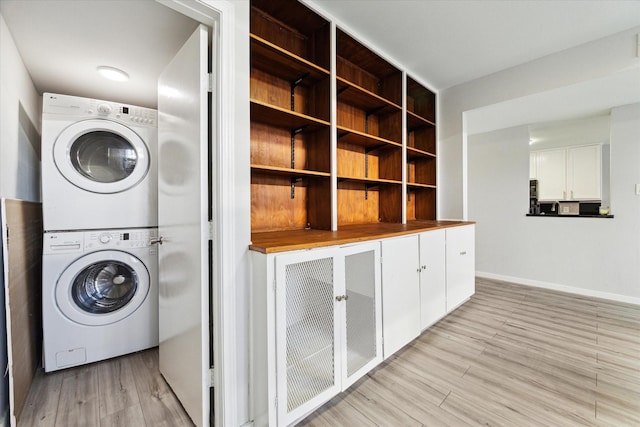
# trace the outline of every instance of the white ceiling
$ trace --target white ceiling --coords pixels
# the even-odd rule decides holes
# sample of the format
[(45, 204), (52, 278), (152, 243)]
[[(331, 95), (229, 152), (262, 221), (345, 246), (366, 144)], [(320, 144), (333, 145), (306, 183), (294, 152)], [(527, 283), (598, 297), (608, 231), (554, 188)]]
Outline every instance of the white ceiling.
[[(157, 104), (157, 77), (197, 26), (196, 22), (152, 0), (0, 0), (0, 12), (4, 18), (26, 66), (38, 91), (59, 93), (90, 97), (155, 108)], [(96, 66), (107, 65), (122, 69), (130, 75), (130, 80), (125, 83), (112, 82), (101, 77), (96, 71)]]
[(468, 81), (640, 25), (640, 1), (605, 0), (412, 0), (308, 0), (308, 4), (315, 4), (335, 17), (406, 68), (415, 76), (435, 89), (440, 90)]
[[(464, 0), (449, 1), (429, 0), (308, 0), (331, 14), (355, 33), (407, 68), (414, 77), (439, 90), (633, 27), (640, 24), (640, 1), (616, 1)], [(0, 9), (38, 91), (63, 93), (111, 100), (150, 107), (156, 107), (156, 78), (198, 23), (151, 0), (0, 0)], [(113, 83), (99, 77), (94, 69), (99, 65), (110, 65), (127, 71), (132, 79), (127, 83)]]

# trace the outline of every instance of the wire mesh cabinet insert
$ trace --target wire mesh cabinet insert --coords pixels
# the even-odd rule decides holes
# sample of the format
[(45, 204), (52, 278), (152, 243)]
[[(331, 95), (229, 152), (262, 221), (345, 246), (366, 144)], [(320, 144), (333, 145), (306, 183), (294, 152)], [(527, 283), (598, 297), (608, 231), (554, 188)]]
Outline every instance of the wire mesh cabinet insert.
[(278, 425), (286, 425), (305, 414), (309, 409), (317, 406), (339, 392), (339, 379), (337, 346), (339, 340), (337, 303), (333, 296), (337, 280), (337, 265), (335, 257), (328, 251), (316, 254), (314, 251), (276, 257), (276, 352)]
[[(267, 287), (266, 293), (256, 288), (253, 298), (254, 333), (253, 368), (254, 389), (260, 390), (255, 394), (254, 411), (254, 425), (290, 425), (300, 420), (359, 379), (382, 361), (382, 350), (380, 241), (345, 246), (272, 254), (253, 254), (254, 287)], [(266, 282), (254, 280), (265, 277)]]

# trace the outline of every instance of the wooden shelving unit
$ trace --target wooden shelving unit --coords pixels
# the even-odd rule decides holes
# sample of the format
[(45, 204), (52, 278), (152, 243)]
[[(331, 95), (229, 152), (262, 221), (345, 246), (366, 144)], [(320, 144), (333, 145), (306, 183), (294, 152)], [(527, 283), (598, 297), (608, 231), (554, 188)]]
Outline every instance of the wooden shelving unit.
[(253, 0), (251, 10), (250, 38), (251, 54), (250, 110), (251, 118), (251, 167), (252, 231), (257, 232), (313, 228), (331, 230), (330, 127), (330, 24), (301, 3), (282, 0)]
[[(407, 75), (406, 91), (403, 95), (403, 72), (338, 27), (335, 36), (335, 93), (331, 93), (331, 23), (303, 4), (292, 0), (252, 0), (250, 37), (251, 57), (251, 82), (250, 92), (252, 233), (289, 232), (293, 230), (333, 230), (360, 224), (401, 224), (406, 221), (436, 219), (436, 95)], [(407, 191), (406, 216), (402, 217), (403, 189)], [(407, 164), (406, 182), (403, 182), (403, 164)], [(335, 124), (331, 118), (332, 105), (335, 110)], [(338, 199), (332, 207), (332, 194)], [(406, 129), (402, 123), (405, 114)]]
[(337, 151), (338, 204), (337, 209), (338, 227), (353, 224), (387, 222), (402, 223), (402, 72), (377, 55), (343, 31), (338, 28), (337, 33), (336, 83), (337, 91)]
[(436, 192), (437, 188), (436, 151), (436, 95), (407, 75), (406, 95), (407, 143), (407, 200), (406, 213), (407, 221), (418, 220), (436, 220)]

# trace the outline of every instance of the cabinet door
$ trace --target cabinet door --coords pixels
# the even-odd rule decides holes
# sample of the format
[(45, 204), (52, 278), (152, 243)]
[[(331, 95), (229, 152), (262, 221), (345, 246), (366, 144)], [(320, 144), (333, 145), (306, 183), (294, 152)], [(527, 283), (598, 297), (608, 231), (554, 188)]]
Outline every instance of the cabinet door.
[(320, 250), (288, 254), (276, 257), (276, 341), (277, 399), (278, 425), (287, 425), (301, 417), (339, 392), (339, 376), (336, 344), (339, 340), (336, 326), (338, 322), (334, 289), (336, 283), (337, 273), (333, 252), (329, 250)]
[(530, 167), (529, 171), (530, 179), (537, 179), (537, 152), (530, 152)]
[(446, 314), (446, 288), (445, 265), (445, 230), (441, 229), (422, 233), (419, 235), (420, 245), (420, 290), (421, 312), (421, 329), (424, 329), (431, 325), (441, 318)]
[(380, 249), (380, 242), (371, 242), (343, 248), (341, 259), (344, 260), (344, 282), (346, 299), (339, 297), (344, 302), (337, 304), (344, 313), (344, 326), (342, 337), (342, 386), (343, 391), (378, 364), (382, 359), (382, 325), (381, 300)]
[(563, 200), (567, 198), (566, 189), (566, 149), (559, 150), (546, 150), (537, 152), (538, 161), (537, 168), (538, 190), (538, 197), (540, 201), (551, 200)]
[(475, 225), (468, 225), (464, 226), (446, 228), (446, 288), (447, 312), (451, 311), (473, 295), (475, 291)]
[(568, 149), (567, 162), (567, 174), (569, 195), (567, 197), (571, 199), (580, 200), (601, 200), (601, 178), (602, 174), (601, 145), (592, 145), (587, 146), (576, 147)]
[(400, 238), (386, 239), (382, 241), (382, 299), (383, 321), (383, 350), (385, 359), (397, 351), (419, 335), (421, 330), (420, 325), (419, 258), (419, 239), (418, 234)]

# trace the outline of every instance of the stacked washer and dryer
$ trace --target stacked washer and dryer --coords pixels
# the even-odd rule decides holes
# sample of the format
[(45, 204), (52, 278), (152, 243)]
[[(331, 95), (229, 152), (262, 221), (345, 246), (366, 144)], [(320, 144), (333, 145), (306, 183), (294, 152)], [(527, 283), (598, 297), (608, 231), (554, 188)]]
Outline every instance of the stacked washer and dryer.
[(99, 100), (45, 93), (43, 101), (42, 146), (42, 181), (44, 234), (42, 299), (44, 369), (48, 372), (118, 356), (158, 345), (158, 317), (157, 224), (157, 114), (155, 110)]

